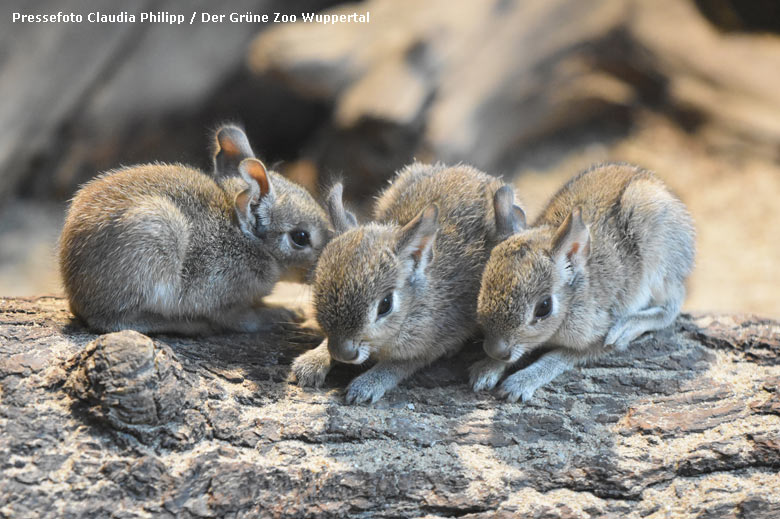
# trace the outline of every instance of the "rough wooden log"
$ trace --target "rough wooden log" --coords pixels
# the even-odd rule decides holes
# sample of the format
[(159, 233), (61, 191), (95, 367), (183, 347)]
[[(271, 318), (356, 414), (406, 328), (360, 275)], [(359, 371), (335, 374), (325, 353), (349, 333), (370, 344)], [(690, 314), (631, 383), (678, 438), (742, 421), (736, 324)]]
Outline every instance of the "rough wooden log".
[(73, 321), (62, 298), (43, 297), (30, 299), (0, 299), (0, 517), (546, 517), (721, 517), (776, 518), (780, 507), (780, 323), (751, 316), (683, 315), (672, 329), (641, 338), (630, 350), (561, 377), (526, 404), (508, 404), (487, 393), (473, 394), (464, 382), (468, 363), (478, 357), (477, 344), (417, 375), (373, 406), (346, 406), (341, 391), (356, 369), (338, 366), (323, 390), (303, 390), (288, 381), (289, 364), (298, 353), (318, 342), (312, 331), (282, 327), (265, 334), (239, 334), (192, 339), (164, 336), (151, 339), (131, 331), (97, 337)]

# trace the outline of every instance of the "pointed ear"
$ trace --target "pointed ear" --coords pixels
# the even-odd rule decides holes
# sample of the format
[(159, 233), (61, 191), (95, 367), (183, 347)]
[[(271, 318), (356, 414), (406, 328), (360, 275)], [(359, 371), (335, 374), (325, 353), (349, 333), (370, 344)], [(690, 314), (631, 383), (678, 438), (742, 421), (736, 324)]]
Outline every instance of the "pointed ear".
[(248, 188), (237, 195), (235, 199), (235, 205), (236, 213), (241, 223), (249, 228), (255, 228), (255, 216), (251, 208), (257, 205), (264, 199), (273, 194), (273, 187), (271, 183), (270, 177), (264, 165), (258, 160), (254, 158), (246, 158), (239, 164), (238, 169), (241, 176), (248, 184)]
[(241, 161), (247, 158), (254, 158), (254, 153), (244, 132), (239, 128), (235, 126), (223, 126), (217, 130), (215, 137), (216, 143), (216, 149), (214, 157), (214, 175), (218, 176), (235, 174)]
[(503, 240), (516, 233), (522, 230), (526, 227), (526, 221), (525, 214), (521, 208), (514, 204), (514, 193), (512, 187), (508, 185), (504, 185), (495, 192), (494, 199), (494, 205), (495, 221), (498, 238)]
[(270, 177), (265, 167), (261, 161), (255, 158), (248, 158), (241, 161), (238, 168), (240, 175), (249, 185), (251, 190), (257, 188), (258, 200), (267, 196), (273, 193), (273, 188)]
[(247, 189), (236, 195), (234, 205), (235, 213), (242, 228), (246, 231), (254, 229), (256, 220), (252, 211), (252, 202), (253, 196), (251, 189)]
[(584, 268), (590, 251), (590, 233), (588, 228), (583, 221), (581, 208), (574, 209), (570, 215), (566, 218), (557, 231), (553, 243), (553, 252), (556, 258), (568, 262), (574, 268), (580, 270)]
[(357, 220), (355, 216), (344, 208), (343, 201), (343, 184), (337, 183), (331, 189), (327, 198), (327, 205), (329, 216), (336, 232), (340, 234), (357, 225)]
[(411, 221), (402, 228), (399, 233), (399, 238), (395, 248), (396, 254), (402, 258), (409, 258), (413, 260), (415, 265), (415, 271), (422, 272), (433, 258), (433, 246), (438, 228), (437, 218), (439, 210), (437, 204), (431, 204), (424, 209)]

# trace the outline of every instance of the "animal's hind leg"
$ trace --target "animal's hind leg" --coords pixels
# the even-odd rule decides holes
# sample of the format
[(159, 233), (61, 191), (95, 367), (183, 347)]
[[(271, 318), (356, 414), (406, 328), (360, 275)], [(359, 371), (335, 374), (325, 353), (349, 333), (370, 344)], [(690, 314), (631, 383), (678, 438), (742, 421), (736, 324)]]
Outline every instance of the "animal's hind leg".
[(617, 321), (606, 335), (604, 345), (622, 351), (634, 340), (644, 333), (665, 328), (672, 324), (679, 313), (685, 294), (684, 281), (687, 277), (693, 264), (694, 247), (694, 231), (688, 214), (681, 202), (672, 195), (660, 181), (646, 179), (633, 182), (625, 189), (621, 202), (624, 208), (635, 208), (627, 214), (625, 224), (635, 230), (635, 237), (640, 249), (644, 275), (639, 286), (641, 295), (648, 289), (649, 296), (646, 301), (638, 301), (628, 315), (617, 315)]
[(178, 335), (195, 336), (206, 335), (210, 335), (218, 331), (210, 322), (202, 318), (197, 318), (189, 319), (178, 317), (169, 317), (161, 315), (149, 314), (143, 314), (139, 316), (137, 323), (145, 329), (144, 333), (155, 334), (168, 333)]
[(146, 334), (170, 334), (192, 336), (213, 334), (217, 329), (205, 319), (187, 319), (175, 317), (168, 317), (148, 312), (130, 313), (120, 316), (104, 316), (87, 319), (89, 327), (103, 333), (125, 330), (134, 330)]
[(147, 334), (161, 334), (165, 333), (190, 336), (209, 335), (225, 331), (254, 332), (271, 329), (281, 323), (285, 324), (294, 322), (300, 317), (294, 311), (281, 307), (261, 306), (247, 307), (237, 306), (224, 309), (216, 309), (207, 316), (170, 316), (152, 309), (144, 311), (126, 313), (122, 315), (89, 320), (90, 326), (103, 332), (130, 329)]
[(674, 322), (680, 310), (684, 296), (684, 290), (681, 285), (678, 289), (673, 291), (661, 305), (652, 306), (618, 320), (608, 333), (605, 340), (605, 346), (611, 346), (618, 350), (623, 350), (634, 340), (646, 332), (658, 330), (668, 327)]
[(217, 328), (241, 332), (256, 332), (270, 329), (280, 325), (292, 325), (302, 323), (303, 317), (300, 312), (281, 306), (267, 305), (263, 303), (248, 306), (238, 305), (231, 307), (215, 310), (209, 318)]

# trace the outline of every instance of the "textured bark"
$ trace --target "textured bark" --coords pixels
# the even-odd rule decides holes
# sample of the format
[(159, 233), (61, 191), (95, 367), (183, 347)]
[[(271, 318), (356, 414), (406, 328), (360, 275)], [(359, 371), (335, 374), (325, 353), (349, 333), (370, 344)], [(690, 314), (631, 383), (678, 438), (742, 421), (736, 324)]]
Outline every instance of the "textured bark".
[(780, 323), (750, 316), (682, 315), (673, 328), (640, 339), (629, 349), (562, 376), (526, 404), (507, 404), (489, 393), (473, 394), (465, 382), (467, 365), (479, 355), (477, 344), (413, 377), (374, 406), (345, 406), (341, 392), (356, 368), (337, 366), (323, 390), (304, 390), (287, 381), (291, 359), (319, 340), (314, 331), (281, 327), (265, 334), (235, 334), (196, 339), (163, 336), (151, 339), (131, 331), (96, 337), (72, 319), (62, 298), (0, 299), (0, 517), (517, 517), (778, 517), (780, 508)]

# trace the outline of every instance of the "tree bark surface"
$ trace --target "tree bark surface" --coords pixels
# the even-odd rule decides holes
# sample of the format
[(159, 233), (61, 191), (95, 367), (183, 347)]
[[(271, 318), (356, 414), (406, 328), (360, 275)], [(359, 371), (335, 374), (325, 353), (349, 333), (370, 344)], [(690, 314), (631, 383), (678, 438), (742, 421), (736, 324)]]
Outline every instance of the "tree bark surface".
[(342, 391), (357, 369), (338, 365), (321, 390), (303, 389), (288, 381), (291, 360), (320, 340), (311, 329), (281, 327), (257, 334), (234, 334), (195, 339), (167, 336), (150, 338), (132, 331), (95, 336), (73, 319), (63, 298), (41, 297), (29, 299), (0, 299), (0, 517), (545, 517), (714, 517), (777, 518), (780, 509), (780, 323), (751, 316), (721, 315), (684, 315), (668, 330), (640, 338), (627, 352), (606, 357), (584, 368), (562, 375), (526, 404), (509, 404), (488, 393), (473, 394), (466, 382), (468, 364), (479, 357), (479, 344), (471, 344), (455, 357), (437, 362), (371, 406), (347, 406)]

